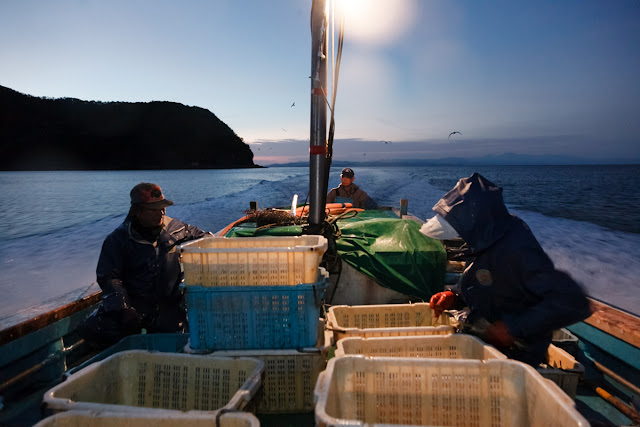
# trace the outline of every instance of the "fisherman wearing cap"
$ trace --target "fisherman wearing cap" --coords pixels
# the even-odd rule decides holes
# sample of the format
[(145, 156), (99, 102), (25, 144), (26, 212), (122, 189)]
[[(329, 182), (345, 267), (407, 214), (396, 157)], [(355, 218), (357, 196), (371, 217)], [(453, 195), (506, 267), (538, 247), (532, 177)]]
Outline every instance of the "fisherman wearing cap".
[(173, 332), (182, 331), (186, 325), (184, 298), (179, 288), (182, 277), (177, 246), (184, 242), (202, 237), (208, 234), (202, 230), (165, 215), (166, 207), (173, 205), (172, 201), (165, 199), (160, 186), (150, 183), (140, 183), (130, 191), (131, 205), (129, 212), (123, 223), (107, 236), (103, 244), (97, 267), (97, 281), (103, 292), (101, 305), (78, 326), (78, 333), (93, 347), (106, 347), (115, 343), (125, 336), (138, 333), (144, 328), (149, 332)]
[(331, 189), (326, 198), (326, 203), (351, 203), (354, 208), (375, 209), (378, 205), (367, 195), (368, 194), (353, 183), (354, 179), (354, 171), (350, 168), (344, 168), (341, 173), (341, 183), (338, 187)]

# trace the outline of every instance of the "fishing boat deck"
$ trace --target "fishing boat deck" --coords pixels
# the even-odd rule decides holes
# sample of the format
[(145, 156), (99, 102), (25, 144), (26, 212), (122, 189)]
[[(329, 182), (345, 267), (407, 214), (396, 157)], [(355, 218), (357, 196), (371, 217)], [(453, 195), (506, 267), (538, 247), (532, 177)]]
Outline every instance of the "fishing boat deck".
[[(50, 301), (46, 307), (59, 307), (44, 314), (32, 312), (19, 314), (25, 319), (10, 327), (2, 328), (0, 364), (3, 368), (0, 377), (1, 397), (0, 426), (26, 426), (35, 424), (48, 414), (42, 407), (43, 394), (70, 374), (90, 364), (121, 351), (139, 349), (173, 353), (184, 352), (189, 334), (175, 334), (134, 335), (99, 353), (91, 352), (79, 339), (74, 331), (77, 324), (100, 301), (100, 294), (86, 289), (61, 297), (65, 300)], [(591, 318), (568, 328), (579, 340), (575, 359), (585, 367), (585, 373), (578, 383), (575, 399), (576, 410), (594, 426), (626, 426), (632, 424), (633, 410), (621, 411), (620, 402), (630, 408), (628, 402), (640, 393), (632, 386), (640, 383), (640, 350), (635, 342), (638, 333), (625, 319), (638, 319), (631, 315), (620, 315), (619, 319), (603, 327), (601, 323), (614, 318), (609, 306), (594, 301), (595, 313)], [(313, 411), (297, 413), (256, 414), (262, 426), (315, 426), (315, 416)], [(450, 260), (449, 273), (458, 275), (464, 265)], [(456, 258), (456, 242), (446, 242), (448, 257)], [(603, 391), (613, 397), (608, 400), (602, 398)], [(10, 365), (10, 372), (4, 367)]]
[[(580, 338), (577, 359), (585, 368), (585, 373), (578, 385), (575, 400), (577, 409), (593, 426), (623, 426), (632, 425), (632, 421), (609, 402), (603, 399), (596, 391), (596, 387), (603, 389), (624, 402), (628, 402), (634, 393), (614, 378), (604, 373), (597, 367), (596, 363), (609, 367), (618, 375), (633, 384), (640, 383), (640, 372), (637, 367), (623, 361), (601, 349), (602, 344), (610, 345), (611, 337), (596, 328), (585, 323), (581, 323), (568, 328)], [(0, 426), (19, 426), (34, 425), (44, 416), (48, 415), (41, 407), (43, 394), (54, 385), (55, 381), (31, 387), (17, 402), (9, 398), (3, 402), (4, 406), (0, 414)], [(157, 334), (132, 336), (125, 338), (119, 343), (97, 354), (89, 360), (76, 360), (77, 367), (69, 370), (70, 373), (122, 350), (141, 349), (169, 352), (182, 352), (182, 348), (187, 341), (189, 334)], [(315, 425), (314, 412), (308, 412), (289, 414), (256, 414), (262, 426), (311, 426)], [(625, 351), (628, 357), (633, 358), (637, 349), (619, 340), (617, 345)], [(640, 363), (640, 358), (635, 358), (635, 363)]]

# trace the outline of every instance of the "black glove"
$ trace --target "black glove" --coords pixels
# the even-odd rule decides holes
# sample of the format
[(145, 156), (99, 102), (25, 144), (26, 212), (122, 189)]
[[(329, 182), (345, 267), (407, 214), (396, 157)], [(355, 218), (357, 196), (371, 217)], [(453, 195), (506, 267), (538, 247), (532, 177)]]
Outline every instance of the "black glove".
[(137, 334), (141, 333), (141, 318), (138, 314), (135, 309), (131, 308), (127, 308), (120, 311), (120, 326), (124, 333), (128, 335)]

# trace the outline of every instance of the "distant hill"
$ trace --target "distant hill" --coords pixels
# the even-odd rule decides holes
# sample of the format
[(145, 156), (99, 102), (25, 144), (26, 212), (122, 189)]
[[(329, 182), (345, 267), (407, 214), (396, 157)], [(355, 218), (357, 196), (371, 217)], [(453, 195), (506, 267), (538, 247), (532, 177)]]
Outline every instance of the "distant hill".
[(210, 111), (197, 107), (191, 107), (172, 102), (159, 102), (137, 103), (84, 101), (72, 98), (49, 99), (26, 95), (0, 85), (0, 170), (124, 170), (238, 168), (260, 167), (253, 164), (253, 154), (248, 145)]

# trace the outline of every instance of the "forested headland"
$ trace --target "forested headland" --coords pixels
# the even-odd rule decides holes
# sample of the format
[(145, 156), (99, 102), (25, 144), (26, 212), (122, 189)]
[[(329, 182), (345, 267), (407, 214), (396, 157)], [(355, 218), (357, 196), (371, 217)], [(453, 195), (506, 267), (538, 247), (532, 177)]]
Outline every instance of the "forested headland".
[(44, 98), (26, 95), (0, 85), (0, 170), (132, 170), (177, 169), (240, 168), (258, 167), (253, 162), (253, 154), (248, 145), (228, 126), (209, 110), (172, 102), (157, 101), (141, 103), (83, 101), (75, 98)]

